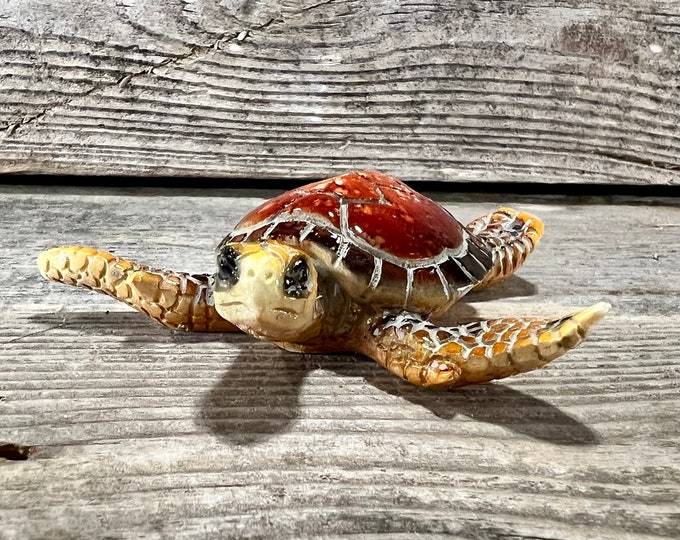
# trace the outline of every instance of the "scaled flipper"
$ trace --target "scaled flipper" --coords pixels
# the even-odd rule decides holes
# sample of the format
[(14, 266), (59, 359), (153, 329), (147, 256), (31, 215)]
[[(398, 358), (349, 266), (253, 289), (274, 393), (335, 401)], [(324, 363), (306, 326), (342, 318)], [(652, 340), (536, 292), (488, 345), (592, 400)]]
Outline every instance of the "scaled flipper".
[(466, 228), (478, 238), (489, 251), (492, 257), (493, 265), (482, 281), (475, 286), (472, 290), (479, 290), (493, 285), (502, 281), (515, 272), (537, 245), (543, 233), (543, 223), (539, 218), (524, 212), (520, 212), (508, 207), (501, 207), (470, 222)]
[(73, 246), (53, 248), (40, 253), (37, 263), (42, 275), (48, 279), (101, 292), (119, 300), (166, 326), (175, 329), (200, 332), (213, 331), (217, 332), (238, 331), (236, 327), (221, 317), (215, 309), (210, 294), (210, 276), (153, 269), (124, 259), (107, 252), (90, 248)]
[(358, 346), (361, 352), (372, 358), (398, 376), (420, 386), (444, 389), (498, 379), (544, 367), (551, 361), (581, 343), (591, 329), (610, 309), (609, 304), (602, 302), (566, 317), (555, 320), (504, 318), (476, 322), (453, 327), (439, 327), (416, 315), (406, 313), (385, 315), (372, 323)]

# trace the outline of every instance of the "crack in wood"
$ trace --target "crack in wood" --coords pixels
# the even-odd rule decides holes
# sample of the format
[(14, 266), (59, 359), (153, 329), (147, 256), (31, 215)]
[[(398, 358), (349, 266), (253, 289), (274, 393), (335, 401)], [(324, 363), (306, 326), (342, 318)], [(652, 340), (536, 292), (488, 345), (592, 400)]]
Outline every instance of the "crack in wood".
[(297, 14), (302, 14), (302, 13), (310, 11), (320, 7), (334, 3), (337, 0), (328, 0), (321, 2), (308, 6), (300, 8), (297, 12)]
[[(126, 74), (112, 83), (107, 83), (100, 81), (95, 83), (86, 91), (61, 101), (49, 104), (37, 113), (30, 115), (24, 115), (21, 121), (9, 123), (0, 127), (4, 132), (0, 138), (0, 144), (15, 134), (26, 125), (34, 124), (58, 107), (67, 106), (75, 100), (88, 96), (94, 92), (103, 88), (117, 85), (122, 89), (128, 86), (133, 79), (153, 74), (154, 70), (163, 66), (176, 65), (190, 58), (196, 58), (222, 48), (226, 44), (236, 40), (242, 42), (255, 31), (263, 30), (278, 21), (283, 21), (278, 17), (273, 17), (261, 24), (252, 26), (245, 29), (227, 33), (206, 45), (195, 45), (186, 54), (172, 55), (141, 70)], [(248, 22), (240, 20), (237, 16), (232, 16), (237, 22), (249, 27)], [(323, 5), (335, 0), (330, 0), (317, 5)], [(318, 6), (310, 6), (310, 9)]]
[[(192, 58), (197, 59), (216, 50), (221, 50), (222, 46), (228, 43), (236, 41), (242, 42), (255, 31), (258, 31), (266, 28), (278, 20), (275, 16), (263, 24), (225, 34), (207, 45), (195, 45), (186, 54), (173, 55), (142, 70), (127, 74), (118, 80), (116, 84), (121, 88), (125, 88), (133, 79), (153, 74), (155, 69), (162, 67), (171, 65), (176, 66), (188, 59)], [(236, 17), (232, 16), (235, 20), (241, 24), (247, 25), (246, 21), (242, 21)]]
[(623, 153), (600, 150), (595, 150), (593, 154), (623, 162), (645, 166), (664, 170), (675, 171), (680, 170), (680, 164), (661, 161)]
[(9, 123), (0, 127), (4, 132), (0, 138), (0, 144), (11, 137), (26, 126), (35, 125), (48, 114), (53, 112), (57, 108), (67, 106), (73, 101), (87, 96), (105, 84), (97, 83), (86, 91), (57, 102), (50, 103), (38, 112), (30, 115), (23, 115), (22, 120), (18, 122)]
[(67, 323), (60, 323), (62, 324), (55, 325), (51, 327), (40, 330), (22, 335), (4, 342), (0, 343), (0, 345), (6, 345), (11, 343), (15, 343), (26, 338), (46, 333), (52, 330), (63, 327)]

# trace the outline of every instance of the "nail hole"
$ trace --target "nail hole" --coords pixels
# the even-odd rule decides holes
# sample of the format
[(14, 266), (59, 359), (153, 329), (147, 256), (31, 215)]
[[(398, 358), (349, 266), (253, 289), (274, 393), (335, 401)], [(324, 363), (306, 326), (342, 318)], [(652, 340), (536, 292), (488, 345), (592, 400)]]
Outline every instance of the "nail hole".
[(35, 448), (32, 446), (10, 443), (0, 442), (0, 459), (4, 459), (16, 461), (21, 460), (27, 460)]

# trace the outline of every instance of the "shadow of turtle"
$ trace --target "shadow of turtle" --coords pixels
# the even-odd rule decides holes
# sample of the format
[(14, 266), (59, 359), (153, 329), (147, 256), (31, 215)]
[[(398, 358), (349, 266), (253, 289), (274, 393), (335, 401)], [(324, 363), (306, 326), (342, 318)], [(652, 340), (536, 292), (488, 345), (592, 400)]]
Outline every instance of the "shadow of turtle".
[(196, 419), (197, 425), (218, 436), (238, 445), (250, 445), (264, 442), (276, 435), (290, 430), (291, 426), (300, 416), (300, 397), (303, 380), (313, 368), (306, 355), (287, 352), (272, 346), (266, 352), (266, 358), (243, 353), (234, 358), (217, 383), (204, 394), (199, 406), (200, 415)]
[(385, 392), (425, 408), (442, 420), (452, 420), (457, 417), (464, 416), (479, 422), (492, 424), (517, 434), (558, 445), (579, 445), (588, 446), (600, 444), (599, 437), (594, 431), (556, 406), (546, 401), (515, 389), (501, 382), (494, 382), (455, 388), (448, 392), (439, 392), (417, 387), (397, 378), (376, 377), (367, 381)]
[(525, 297), (537, 295), (538, 290), (537, 286), (529, 281), (515, 274), (513, 274), (500, 283), (483, 290), (469, 293), (465, 298), (476, 302), (487, 301), (491, 301), (503, 298), (520, 297)]
[[(64, 327), (101, 336), (103, 341), (112, 334), (125, 335), (128, 345), (153, 341), (203, 344), (217, 339), (229, 341), (229, 350), (235, 353), (219, 380), (199, 398), (195, 422), (200, 428), (236, 444), (251, 445), (260, 443), (292, 429), (292, 425), (302, 416), (300, 402), (303, 383), (308, 374), (317, 369), (329, 370), (339, 376), (338, 386), (349, 384), (351, 380), (361, 379), (378, 390), (424, 408), (443, 421), (457, 421), (464, 417), (498, 426), (521, 435), (560, 445), (593, 445), (599, 442), (596, 434), (577, 420), (550, 403), (501, 383), (494, 383), (458, 388), (451, 392), (440, 392), (419, 388), (399, 379), (368, 358), (354, 354), (306, 355), (286, 352), (270, 344), (255, 341), (243, 334), (191, 334), (172, 332), (152, 324), (139, 324), (139, 315), (134, 313), (64, 313), (34, 316), (32, 322), (45, 327), (41, 332)], [(474, 317), (474, 308), (460, 304), (464, 314)]]
[(338, 386), (350, 384), (349, 380), (360, 378), (380, 391), (424, 408), (443, 421), (462, 421), (463, 417), (495, 425), (514, 433), (558, 445), (594, 445), (599, 443), (597, 434), (574, 418), (548, 402), (499, 383), (492, 383), (459, 388), (451, 392), (442, 392), (419, 388), (394, 376), (368, 358), (353, 354), (313, 355), (299, 355), (271, 350), (276, 359), (267, 369), (265, 378), (262, 373), (252, 381), (244, 380), (244, 365), (252, 365), (253, 361), (246, 353), (235, 358), (217, 384), (207, 392), (201, 403), (198, 424), (219, 437), (240, 445), (260, 444), (277, 435), (292, 430), (292, 425), (301, 415), (300, 397), (304, 378), (315, 369), (327, 369), (339, 376)]
[[(460, 324), (482, 320), (475, 309), (467, 302), (490, 302), (504, 298), (521, 297), (526, 297), (536, 295), (538, 290), (537, 287), (530, 282), (516, 275), (512, 275), (501, 283), (487, 289), (482, 290), (478, 292), (471, 292), (455, 303), (446, 311), (433, 320), (434, 323), (444, 326), (454, 326)], [(499, 316), (503, 316), (499, 312)]]

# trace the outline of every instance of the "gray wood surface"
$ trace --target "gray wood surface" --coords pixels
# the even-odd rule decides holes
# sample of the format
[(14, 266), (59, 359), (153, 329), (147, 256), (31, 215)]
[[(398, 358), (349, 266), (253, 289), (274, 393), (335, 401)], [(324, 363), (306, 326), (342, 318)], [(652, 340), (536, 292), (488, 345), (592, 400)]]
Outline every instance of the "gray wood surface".
[(558, 315), (600, 300), (611, 301), (613, 310), (582, 346), (541, 371), (445, 394), (416, 389), (359, 355), (295, 355), (239, 334), (184, 334), (163, 329), (111, 298), (41, 280), (33, 261), (40, 250), (54, 245), (82, 243), (108, 249), (150, 264), (192, 271), (211, 271), (213, 248), (241, 214), (275, 192), (179, 191), (2, 187), (0, 191), (0, 439), (0, 456), (16, 458), (30, 452), (28, 460), (0, 459), (0, 535), (1, 539), (84, 538), (232, 538), (331, 537), (359, 533), (371, 538), (411, 538), (449, 533), (462, 538), (676, 538), (680, 525), (679, 385), (680, 205), (674, 200), (433, 194), (463, 221), (504, 202), (536, 213), (546, 221), (546, 236), (517, 277), (460, 305), (458, 316)]
[(680, 184), (680, 3), (676, 0), (509, 1), (317, 0), (52, 0), (3, 0), (0, 11), (0, 172), (159, 175), (195, 175), (229, 178), (324, 177), (354, 168), (376, 168), (416, 180), (631, 184)]

